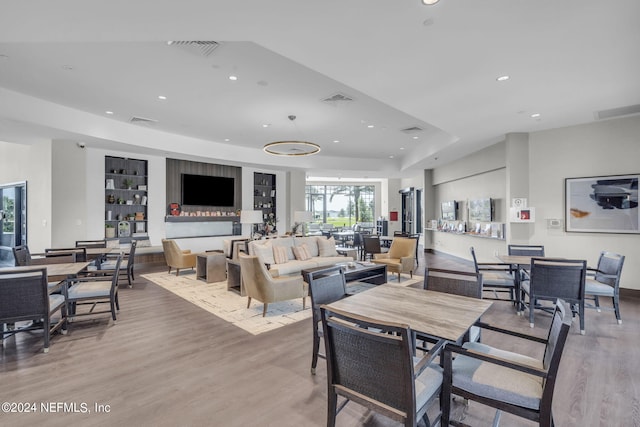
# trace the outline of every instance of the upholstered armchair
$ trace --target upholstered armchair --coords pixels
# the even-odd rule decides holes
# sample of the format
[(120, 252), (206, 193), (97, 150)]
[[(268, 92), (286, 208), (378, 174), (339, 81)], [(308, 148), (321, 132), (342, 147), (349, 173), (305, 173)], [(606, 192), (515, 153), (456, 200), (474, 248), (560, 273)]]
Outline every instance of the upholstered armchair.
[(196, 264), (196, 254), (191, 252), (190, 250), (181, 250), (174, 240), (164, 239), (162, 241), (165, 258), (169, 269), (169, 274), (172, 268), (176, 268), (176, 276), (178, 276), (180, 269), (187, 268), (195, 268)]
[(264, 304), (263, 309), (263, 317), (265, 316), (268, 308), (268, 304), (298, 298), (302, 298), (303, 310), (306, 305), (306, 298), (308, 294), (308, 285), (303, 279), (301, 275), (286, 277), (272, 277), (265, 265), (261, 262), (257, 256), (251, 256), (240, 254), (239, 257), (242, 278), (248, 298), (247, 308), (250, 307), (252, 298), (256, 299)]
[(395, 237), (388, 252), (381, 254), (373, 254), (373, 262), (379, 264), (386, 264), (389, 272), (397, 273), (398, 277), (398, 281), (400, 281), (400, 274), (408, 272), (411, 277), (415, 266), (415, 256), (417, 240), (413, 238)]

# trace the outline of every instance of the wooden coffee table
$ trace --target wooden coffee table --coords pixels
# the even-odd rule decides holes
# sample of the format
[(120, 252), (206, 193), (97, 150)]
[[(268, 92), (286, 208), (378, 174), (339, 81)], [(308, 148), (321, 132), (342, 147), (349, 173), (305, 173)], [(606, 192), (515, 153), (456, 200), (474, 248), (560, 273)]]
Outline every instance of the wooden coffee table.
[(326, 269), (333, 268), (337, 266), (344, 266), (345, 276), (345, 280), (348, 282), (358, 281), (378, 285), (383, 284), (387, 282), (387, 266), (383, 264), (378, 264), (359, 262), (354, 262), (354, 267), (349, 267), (347, 263), (340, 263), (335, 266), (326, 266), (301, 270), (304, 280), (308, 282), (308, 273), (317, 272)]

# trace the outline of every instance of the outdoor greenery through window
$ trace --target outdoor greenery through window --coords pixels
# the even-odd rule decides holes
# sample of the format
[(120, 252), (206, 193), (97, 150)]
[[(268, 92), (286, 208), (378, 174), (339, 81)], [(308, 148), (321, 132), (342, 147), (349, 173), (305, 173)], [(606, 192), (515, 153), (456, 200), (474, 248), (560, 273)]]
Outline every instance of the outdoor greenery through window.
[(332, 224), (336, 227), (347, 227), (357, 223), (373, 223), (374, 219), (375, 205), (375, 185), (306, 185), (306, 199), (307, 209), (313, 213), (314, 223), (325, 223)]

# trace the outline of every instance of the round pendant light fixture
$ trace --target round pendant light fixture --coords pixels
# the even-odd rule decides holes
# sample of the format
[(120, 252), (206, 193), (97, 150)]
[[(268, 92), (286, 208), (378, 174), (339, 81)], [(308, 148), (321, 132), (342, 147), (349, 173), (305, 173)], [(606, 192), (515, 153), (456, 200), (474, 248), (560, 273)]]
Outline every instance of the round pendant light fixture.
[[(264, 145), (263, 149), (267, 154), (282, 156), (304, 156), (313, 155), (321, 151), (320, 145), (311, 142), (298, 140), (284, 140), (282, 141), (276, 141)], [(292, 123), (296, 119), (296, 115), (289, 115), (288, 118)]]

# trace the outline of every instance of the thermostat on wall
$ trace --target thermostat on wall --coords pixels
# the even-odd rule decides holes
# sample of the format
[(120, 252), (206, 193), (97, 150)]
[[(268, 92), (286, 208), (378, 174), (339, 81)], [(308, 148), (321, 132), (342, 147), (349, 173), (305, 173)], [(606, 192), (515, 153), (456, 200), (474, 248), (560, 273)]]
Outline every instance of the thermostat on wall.
[(525, 198), (513, 198), (512, 201), (512, 207), (517, 208), (526, 208), (527, 206), (527, 199)]

